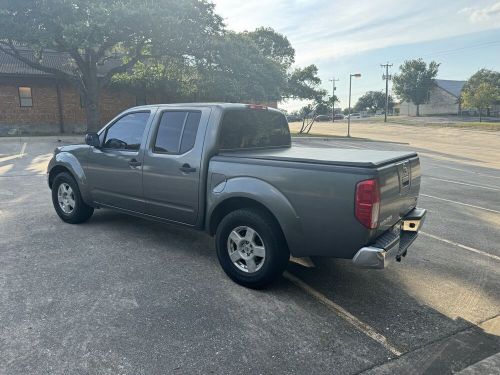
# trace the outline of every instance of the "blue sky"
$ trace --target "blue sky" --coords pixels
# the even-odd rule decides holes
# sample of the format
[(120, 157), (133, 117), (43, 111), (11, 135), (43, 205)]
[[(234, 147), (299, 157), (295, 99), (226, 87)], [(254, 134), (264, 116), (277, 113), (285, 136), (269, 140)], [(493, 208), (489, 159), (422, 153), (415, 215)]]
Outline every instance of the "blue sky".
[[(432, 0), (377, 0), (365, 1), (331, 0), (270, 0), (266, 1), (248, 0), (242, 3), (231, 0), (215, 0), (216, 11), (223, 16), (228, 28), (237, 31), (252, 30), (260, 26), (269, 26), (286, 35), (296, 50), (296, 66), (317, 64), (324, 88), (331, 92), (331, 77), (338, 78), (336, 95), (340, 98), (340, 106), (346, 107), (348, 103), (349, 73), (362, 73), (362, 78), (353, 80), (353, 102), (367, 90), (383, 90), (385, 86), (382, 77), (381, 63), (393, 63), (392, 73), (396, 73), (400, 64), (406, 59), (422, 57), (427, 61), (434, 60), (441, 63), (438, 78), (447, 79), (466, 79), (480, 68), (487, 68), (500, 71), (500, 0)], [(294, 110), (306, 103), (297, 101), (280, 104), (283, 109)]]

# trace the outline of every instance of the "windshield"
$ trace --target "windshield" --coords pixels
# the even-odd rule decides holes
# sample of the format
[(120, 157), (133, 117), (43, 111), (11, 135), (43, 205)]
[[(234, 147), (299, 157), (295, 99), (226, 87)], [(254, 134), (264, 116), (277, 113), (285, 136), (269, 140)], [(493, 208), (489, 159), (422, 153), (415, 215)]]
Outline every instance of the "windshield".
[(291, 143), (290, 131), (285, 117), (281, 112), (266, 110), (239, 109), (235, 110), (228, 110), (224, 115), (221, 126), (219, 144), (219, 149), (243, 149), (269, 147), (289, 147)]

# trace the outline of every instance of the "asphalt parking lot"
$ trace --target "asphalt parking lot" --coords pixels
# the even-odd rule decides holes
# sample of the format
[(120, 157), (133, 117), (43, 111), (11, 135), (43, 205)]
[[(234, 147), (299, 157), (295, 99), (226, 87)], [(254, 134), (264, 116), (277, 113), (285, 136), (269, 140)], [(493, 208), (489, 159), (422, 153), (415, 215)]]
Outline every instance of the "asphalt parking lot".
[(400, 143), (339, 139), (305, 138), (295, 139), (296, 146), (361, 148), (405, 150), (410, 149), (422, 152), (423, 181), (419, 205), (429, 210), (423, 232), (403, 261), (384, 271), (356, 269), (346, 260), (323, 260), (312, 270), (291, 263), (285, 276), (266, 291), (249, 290), (232, 283), (219, 267), (212, 239), (204, 234), (177, 227), (147, 221), (106, 210), (97, 210), (89, 222), (81, 225), (65, 225), (54, 212), (45, 178), (45, 168), (54, 146), (71, 141), (68, 137), (57, 143), (57, 137), (0, 139), (0, 373), (4, 374), (178, 374), (357, 374), (421, 373), (444, 374), (459, 371), (500, 351), (500, 169), (446, 156), (446, 150), (430, 150)]

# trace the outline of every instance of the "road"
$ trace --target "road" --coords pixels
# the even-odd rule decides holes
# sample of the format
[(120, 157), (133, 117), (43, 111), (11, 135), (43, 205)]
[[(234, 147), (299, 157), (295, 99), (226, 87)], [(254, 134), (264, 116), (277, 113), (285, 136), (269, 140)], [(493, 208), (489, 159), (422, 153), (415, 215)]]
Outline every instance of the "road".
[[(212, 239), (204, 234), (179, 227), (154, 223), (106, 210), (98, 210), (88, 223), (75, 226), (62, 223), (53, 210), (45, 178), (45, 167), (55, 146), (72, 141), (68, 137), (59, 142), (53, 137), (0, 139), (0, 373), (11, 374), (158, 374), (163, 373), (186, 374), (329, 374), (448, 373), (455, 372), (500, 351), (500, 170), (496, 166), (460, 159), (434, 146), (425, 149), (422, 156), (423, 178), (419, 205), (429, 210), (423, 231), (403, 261), (384, 271), (355, 269), (347, 260), (321, 260), (313, 270), (291, 263), (286, 274), (270, 289), (263, 291), (248, 290), (231, 282), (219, 267)], [(342, 139), (301, 138), (293, 140), (297, 147), (332, 147), (394, 150), (423, 149), (422, 145)]]

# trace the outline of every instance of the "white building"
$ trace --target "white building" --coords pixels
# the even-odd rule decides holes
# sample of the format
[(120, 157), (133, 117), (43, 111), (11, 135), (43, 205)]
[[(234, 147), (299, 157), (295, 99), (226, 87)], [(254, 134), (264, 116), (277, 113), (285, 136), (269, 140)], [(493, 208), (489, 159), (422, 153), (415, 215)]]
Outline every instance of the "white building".
[[(421, 104), (419, 110), (421, 116), (430, 115), (457, 115), (461, 113), (460, 96), (466, 81), (449, 80), (435, 79), (435, 84), (429, 92), (429, 97), (426, 104)], [(404, 101), (395, 105), (394, 110), (395, 114), (411, 116), (416, 116), (416, 112), (417, 108), (415, 104)]]

